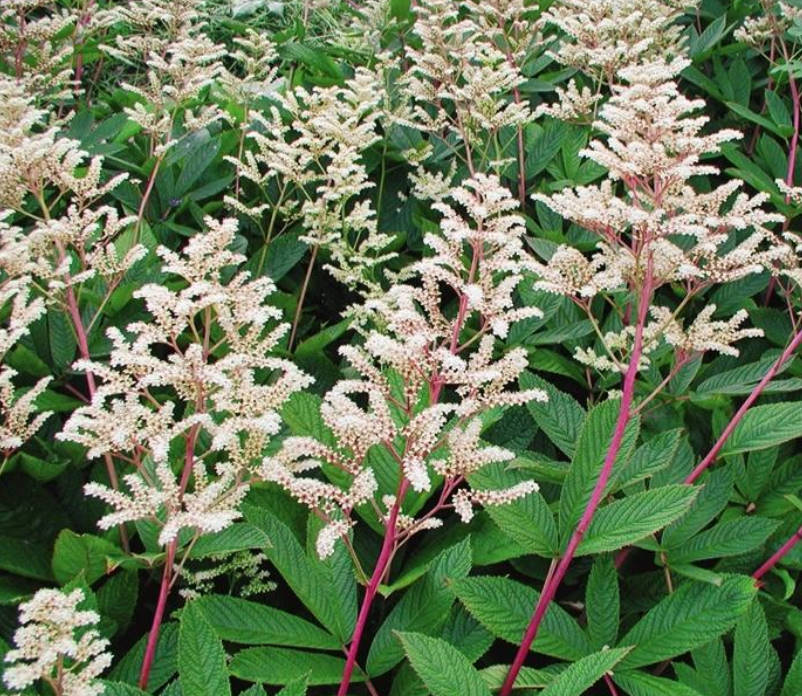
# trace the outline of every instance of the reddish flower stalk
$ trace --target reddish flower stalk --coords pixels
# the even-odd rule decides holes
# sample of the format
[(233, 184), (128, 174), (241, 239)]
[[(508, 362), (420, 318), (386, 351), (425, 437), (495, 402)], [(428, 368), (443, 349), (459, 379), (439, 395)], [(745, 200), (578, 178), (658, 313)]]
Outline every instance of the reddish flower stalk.
[(643, 345), (643, 331), (647, 318), (652, 292), (651, 268), (648, 268), (641, 295), (633, 347), (624, 381), (620, 406), (616, 426), (600, 472), (590, 498), (562, 556), (557, 563), (553, 573), (547, 576), (532, 617), (498, 696), (508, 696), (512, 690), (547, 610), (557, 591), (589, 526), (600, 503), (622, 443), (625, 430), (633, 415), (632, 405), (635, 387)]
[(783, 545), (751, 575), (761, 586), (763, 576), (765, 575), (781, 561), (802, 538), (802, 526), (796, 530), (796, 531)]
[(173, 540), (168, 546), (159, 594), (149, 634), (140, 674), (138, 685), (140, 689), (146, 690), (153, 661), (155, 657), (159, 635), (169, 593), (169, 588), (171, 583), (173, 566), (177, 544), (177, 540)]
[(408, 481), (404, 478), (401, 483), (396, 501), (390, 511), (385, 528), (385, 534), (379, 557), (377, 561), (363, 600), (346, 657), (346, 663), (337, 696), (346, 696), (348, 691), (359, 648), (372, 603), (375, 598), (379, 585), (387, 570), (393, 555), (396, 539), (396, 525), (401, 502), (406, 493), (409, 485)]
[(788, 345), (748, 396), (722, 432), (715, 444), (708, 453), (687, 477), (684, 482), (689, 484), (695, 482), (700, 475), (714, 462), (719, 452), (747, 411), (762, 393), (767, 385), (776, 375), (781, 368), (791, 357), (802, 342), (802, 330), (794, 335)]
[[(395, 502), (389, 512), (385, 529), (384, 538), (378, 559), (364, 596), (347, 652), (346, 663), (337, 696), (346, 696), (348, 691), (359, 648), (371, 607), (377, 593), (378, 587), (386, 573), (393, 556), (398, 538), (396, 526), (399, 512), (410, 484), (401, 471), (401, 480)], [(459, 335), (467, 316), (468, 297), (461, 293), (449, 348), (451, 353), (456, 354), (459, 350)], [(430, 404), (438, 403), (444, 383), (440, 375), (434, 374), (429, 381)], [(472, 282), (477, 271), (482, 249), (473, 245), (471, 263), (468, 280)], [(437, 507), (445, 500), (443, 495)]]
[[(165, 561), (159, 593), (139, 677), (139, 688), (145, 691), (149, 678), (150, 672), (155, 655), (167, 601), (174, 578), (174, 562), (178, 541), (177, 537), (167, 544)], [(186, 442), (185, 455), (185, 461), (179, 486), (181, 494), (186, 490), (193, 469), (195, 444), (201, 427), (196, 423), (188, 433)], [(202, 399), (198, 397), (198, 405), (202, 404)]]

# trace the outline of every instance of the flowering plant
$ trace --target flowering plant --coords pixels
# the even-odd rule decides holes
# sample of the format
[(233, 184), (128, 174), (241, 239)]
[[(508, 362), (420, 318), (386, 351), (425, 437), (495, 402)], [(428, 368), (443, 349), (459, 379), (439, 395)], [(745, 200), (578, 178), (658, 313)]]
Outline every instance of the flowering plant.
[(535, 689), (546, 696), (794, 696), (802, 692), (798, 599), (802, 559), (800, 321), (802, 174), (799, 163), (801, 7), (797, 0), (715, 2), (466, 0), (246, 0), (8, 0), (0, 11), (0, 679), (13, 695), (305, 696), (505, 696)]

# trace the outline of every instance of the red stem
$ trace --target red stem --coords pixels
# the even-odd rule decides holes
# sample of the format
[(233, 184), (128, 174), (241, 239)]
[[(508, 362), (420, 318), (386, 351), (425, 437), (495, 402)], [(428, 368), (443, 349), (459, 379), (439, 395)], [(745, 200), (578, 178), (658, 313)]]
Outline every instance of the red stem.
[(165, 562), (159, 594), (145, 651), (138, 684), (140, 689), (146, 690), (150, 672), (155, 655), (161, 626), (165, 610), (172, 578), (173, 563), (177, 546), (177, 538), (168, 544)]
[[(167, 544), (165, 563), (157, 603), (153, 618), (139, 677), (139, 688), (145, 690), (148, 680), (157, 645), (167, 600), (172, 586), (174, 562), (178, 541), (177, 537)], [(200, 424), (194, 424), (187, 435), (185, 451), (185, 460), (179, 486), (181, 496), (186, 489), (193, 469), (195, 445), (200, 428)], [(202, 404), (202, 399), (199, 395), (196, 405)]]
[(793, 354), (802, 341), (802, 331), (798, 331), (793, 337), (789, 344), (748, 396), (733, 417), (729, 422), (712, 448), (704, 458), (686, 478), (684, 482), (689, 484), (695, 482), (700, 475), (714, 462), (719, 452), (747, 411), (761, 394), (766, 386)]
[(624, 433), (633, 413), (631, 408), (643, 345), (643, 329), (645, 325), (651, 297), (651, 269), (649, 269), (641, 296), (634, 342), (629, 364), (625, 375), (617, 423), (601, 470), (590, 498), (562, 556), (559, 560), (553, 574), (547, 577), (533, 614), (515, 658), (506, 677), (499, 696), (508, 696), (512, 690), (547, 610), (556, 593), (591, 522), (601, 500), (623, 440)]
[(377, 561), (363, 600), (349, 647), (344, 670), (337, 696), (347, 696), (348, 691), (359, 648), (372, 603), (376, 595), (379, 585), (387, 570), (393, 554), (396, 538), (396, 526), (401, 502), (409, 485), (407, 479), (403, 479), (396, 500), (389, 513), (385, 527), (385, 534), (379, 557)]
[(802, 538), (802, 527), (800, 527), (781, 547), (751, 575), (760, 585), (763, 576), (778, 564)]

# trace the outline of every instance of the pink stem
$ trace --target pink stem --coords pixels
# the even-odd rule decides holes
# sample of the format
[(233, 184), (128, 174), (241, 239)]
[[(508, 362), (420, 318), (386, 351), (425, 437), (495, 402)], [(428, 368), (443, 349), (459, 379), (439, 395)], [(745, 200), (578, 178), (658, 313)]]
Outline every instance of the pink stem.
[(392, 557), (396, 539), (396, 527), (401, 501), (408, 487), (407, 479), (402, 479), (398, 494), (389, 514), (385, 527), (385, 534), (379, 557), (377, 561), (370, 581), (365, 593), (347, 654), (346, 662), (338, 692), (338, 696), (346, 696), (348, 691), (361, 640), (367, 621), (370, 609), (377, 592), (379, 585), (387, 570)]
[(781, 547), (751, 575), (759, 583), (765, 574), (767, 573), (779, 563), (785, 555), (787, 555), (791, 550), (802, 538), (802, 527), (800, 527)]
[(725, 428), (714, 445), (705, 457), (685, 479), (685, 483), (693, 483), (715, 460), (719, 452), (747, 411), (761, 394), (767, 385), (776, 375), (781, 368), (793, 354), (802, 341), (802, 331), (798, 331), (793, 337), (789, 344), (748, 396)]
[[(174, 561), (178, 542), (177, 538), (168, 543), (164, 567), (158, 599), (151, 626), (139, 678), (139, 688), (145, 691), (157, 645), (166, 605), (173, 579)], [(186, 440), (184, 465), (179, 485), (179, 491), (182, 496), (188, 485), (193, 468), (195, 445), (200, 428), (199, 424), (194, 424), (190, 430)], [(202, 398), (198, 397), (197, 404), (202, 403)]]
[(146, 690), (150, 672), (155, 655), (161, 626), (165, 610), (172, 578), (173, 563), (177, 546), (177, 539), (169, 543), (165, 562), (159, 594), (145, 651), (138, 684), (140, 689)]
[(642, 292), (633, 348), (624, 381), (617, 423), (600, 473), (585, 509), (553, 574), (547, 578), (520, 646), (498, 696), (509, 696), (534, 640), (544, 616), (560, 585), (600, 503), (615, 461), (622, 444), (624, 433), (633, 413), (631, 408), (643, 345), (643, 332), (651, 296), (651, 276), (649, 272)]

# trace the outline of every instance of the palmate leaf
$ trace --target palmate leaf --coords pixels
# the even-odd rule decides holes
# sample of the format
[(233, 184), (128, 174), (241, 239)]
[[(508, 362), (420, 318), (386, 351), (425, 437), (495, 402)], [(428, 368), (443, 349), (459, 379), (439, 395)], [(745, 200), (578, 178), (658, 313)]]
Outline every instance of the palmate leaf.
[(607, 505), (597, 511), (584, 538), (577, 548), (576, 555), (587, 555), (619, 549), (645, 537), (679, 518), (692, 504), (699, 490), (687, 485), (674, 484), (638, 493)]
[[(535, 589), (504, 577), (484, 576), (475, 576), (453, 582), (455, 593), (466, 608), (484, 627), (496, 636), (517, 645), (524, 634), (539, 596)], [(552, 603), (546, 612), (536, 639), (531, 647), (533, 651), (566, 660), (578, 660), (592, 651), (586, 635), (572, 617), (556, 603)]]
[(465, 655), (444, 640), (417, 633), (401, 632), (396, 634), (401, 642), (404, 650), (413, 668), (433, 696), (490, 696), (490, 692), (478, 672)]
[(733, 575), (725, 577), (720, 586), (697, 583), (685, 583), (651, 609), (620, 641), (620, 645), (635, 646), (632, 651), (621, 663), (622, 668), (633, 668), (655, 663), (680, 655), (706, 643), (728, 631), (747, 610), (757, 591), (754, 581), (749, 577)]
[(178, 670), (182, 696), (226, 696), (231, 694), (226, 662), (226, 656), (221, 642), (199, 608), (194, 602), (190, 602), (182, 611), (179, 629), (178, 646)]
[(571, 664), (563, 671), (541, 692), (541, 696), (573, 696), (583, 693), (600, 679), (626, 656), (632, 648), (622, 647), (599, 651), (587, 656)]

